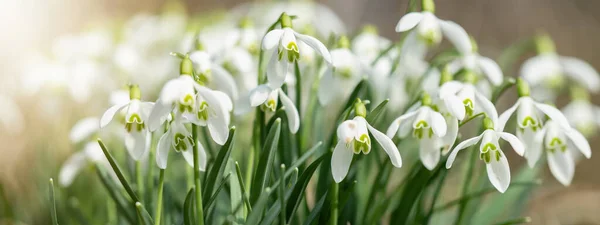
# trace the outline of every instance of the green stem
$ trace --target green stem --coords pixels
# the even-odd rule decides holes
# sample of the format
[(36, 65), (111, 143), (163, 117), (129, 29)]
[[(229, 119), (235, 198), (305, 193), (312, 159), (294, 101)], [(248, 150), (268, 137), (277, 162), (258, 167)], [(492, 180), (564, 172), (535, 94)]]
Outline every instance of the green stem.
[[(302, 113), (302, 84), (301, 73), (299, 67), (299, 65), (297, 61), (294, 62), (294, 67), (296, 82), (296, 106), (300, 120), (300, 121), (304, 121), (302, 119), (301, 111)], [(302, 142), (303, 136), (302, 127), (302, 123), (300, 122), (299, 130), (297, 132), (296, 138), (298, 155), (300, 155), (302, 148), (303, 150)], [(290, 119), (289, 117), (288, 120)]]
[(333, 182), (332, 182), (330, 190), (331, 197), (331, 201), (330, 216), (329, 225), (338, 225), (338, 219), (339, 215), (338, 210), (339, 198), (338, 200), (339, 190), (339, 183)]
[[(485, 196), (485, 195), (496, 192), (496, 188), (492, 187), (490, 187), (464, 196), (458, 199), (453, 200), (441, 206), (437, 207), (432, 211), (437, 212), (443, 211), (449, 209), (458, 204), (469, 200)], [(527, 187), (528, 186), (538, 185), (542, 182), (538, 181), (533, 181), (535, 182), (514, 182), (509, 185), (513, 187), (518, 186), (523, 186)]]
[(249, 214), (252, 210), (248, 197), (244, 183), (242, 178), (241, 173), (240, 167), (238, 162), (236, 161), (235, 163), (237, 176), (240, 187), (242, 193), (242, 197), (245, 205), (246, 205), (248, 213)]
[(142, 169), (143, 171), (142, 165), (140, 160), (139, 160), (135, 162), (135, 172), (136, 180), (137, 194), (143, 198), (144, 194), (143, 193), (144, 190), (143, 173)]
[(101, 148), (113, 170), (117, 176), (120, 182), (125, 189), (128, 194), (133, 202), (140, 202), (139, 198), (137, 196), (126, 179), (118, 165), (117, 165), (115, 160), (108, 150), (104, 144), (101, 139), (97, 140)]
[(460, 127), (464, 126), (466, 124), (472, 120), (480, 116), (482, 116), (486, 114), (482, 112), (483, 113), (479, 113), (468, 118), (460, 123), (459, 126)]
[(280, 180), (281, 182), (278, 189), (279, 193), (280, 203), (281, 208), (280, 213), (280, 217), (279, 219), (280, 225), (286, 225), (286, 211), (285, 192), (285, 175), (284, 177), (285, 172), (285, 168), (286, 168), (284, 164), (281, 164), (280, 169)]
[(157, 198), (157, 203), (154, 217), (155, 219), (155, 225), (159, 225), (161, 224), (161, 220), (163, 204), (163, 200), (164, 180), (164, 174), (165, 170), (163, 169), (161, 169), (159, 173), (159, 182)]
[(192, 133), (193, 139), (195, 143), (193, 146), (194, 177), (195, 187), (196, 207), (197, 213), (196, 211), (198, 225), (204, 225), (204, 218), (202, 202), (201, 179), (200, 177), (198, 145), (197, 143), (198, 137), (198, 126), (193, 124), (192, 129)]
[(58, 225), (56, 209), (55, 198), (54, 187), (54, 183), (52, 178), (50, 178), (49, 181), (49, 186), (50, 200), (52, 223), (54, 225)]
[[(465, 175), (465, 180), (462, 187), (461, 196), (467, 196), (470, 188), (471, 181), (474, 175), (474, 170), (475, 164), (478, 160), (479, 152), (471, 149), (468, 161), (467, 168)], [(455, 223), (456, 224), (463, 224), (464, 214), (468, 201), (465, 200), (460, 202), (458, 213), (458, 217)], [(477, 132), (480, 133), (482, 132)]]
[[(147, 201), (152, 199), (151, 194), (154, 190), (155, 183), (154, 178), (154, 173), (155, 167), (153, 166), (148, 166), (147, 178), (146, 194), (148, 194), (147, 199), (148, 197)], [(155, 162), (156, 156), (156, 147), (157, 141), (154, 140), (155, 136), (154, 133), (151, 133), (150, 157), (149, 162), (152, 162), (151, 163)]]

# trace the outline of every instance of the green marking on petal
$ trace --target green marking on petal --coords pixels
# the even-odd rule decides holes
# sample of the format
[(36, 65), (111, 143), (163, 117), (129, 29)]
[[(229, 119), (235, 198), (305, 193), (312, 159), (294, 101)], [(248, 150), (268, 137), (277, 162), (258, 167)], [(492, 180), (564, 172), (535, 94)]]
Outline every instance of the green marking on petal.
[(472, 116), (474, 112), (474, 105), (472, 100), (468, 98), (463, 100), (463, 104), (465, 107), (466, 113), (466, 117), (464, 118), (468, 118)]
[(180, 133), (176, 133), (173, 137), (174, 138), (173, 143), (174, 143), (174, 147), (177, 152), (184, 151), (188, 148), (187, 147), (186, 140), (189, 138), (184, 135)]
[(183, 99), (183, 101), (180, 101), (178, 105), (179, 107), (180, 112), (193, 112), (194, 97), (190, 94), (187, 94)]
[(422, 139), (426, 131), (429, 137), (431, 137), (433, 133), (432, 129), (431, 129), (426, 121), (422, 120), (418, 122), (417, 123), (414, 128), (413, 133), (413, 137), (420, 139)]
[(206, 121), (208, 118), (208, 112), (207, 107), (208, 109), (208, 103), (205, 101), (204, 101), (200, 104), (199, 109), (197, 115), (199, 120), (204, 121)]
[(261, 107), (263, 111), (264, 111), (268, 110), (272, 112), (275, 112), (277, 106), (277, 102), (273, 99), (268, 99)]
[(485, 144), (482, 150), (483, 153), (486, 153), (490, 151), (490, 150), (494, 151), (498, 149), (497, 148), (494, 144), (490, 143), (486, 143), (488, 144)]
[(500, 161), (500, 159), (502, 156), (500, 153), (500, 151), (495, 151), (496, 161)]
[(361, 152), (365, 153), (363, 154), (368, 154), (370, 151), (371, 141), (369, 136), (367, 135), (369, 134), (362, 134), (358, 140), (355, 139), (353, 140), (354, 144), (354, 149), (353, 149), (355, 154), (359, 154)]

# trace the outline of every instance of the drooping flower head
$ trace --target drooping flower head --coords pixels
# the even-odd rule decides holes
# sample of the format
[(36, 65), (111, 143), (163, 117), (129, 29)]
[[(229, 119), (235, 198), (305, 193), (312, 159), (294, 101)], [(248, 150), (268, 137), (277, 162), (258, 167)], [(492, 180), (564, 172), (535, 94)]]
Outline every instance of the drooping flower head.
[(327, 105), (332, 100), (349, 94), (360, 80), (363, 74), (366, 70), (359, 58), (349, 49), (349, 41), (347, 37), (341, 36), (338, 42), (338, 48), (331, 51), (333, 69), (330, 67), (326, 69), (325, 73), (321, 79), (318, 92), (319, 102), (323, 105)]

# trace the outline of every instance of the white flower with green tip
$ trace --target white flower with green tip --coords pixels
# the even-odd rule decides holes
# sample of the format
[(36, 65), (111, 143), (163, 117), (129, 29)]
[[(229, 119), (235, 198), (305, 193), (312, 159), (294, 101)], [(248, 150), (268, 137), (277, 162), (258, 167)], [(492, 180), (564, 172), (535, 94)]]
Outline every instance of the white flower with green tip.
[(175, 119), (171, 122), (168, 130), (160, 138), (157, 146), (156, 161), (159, 168), (164, 169), (167, 167), (168, 155), (171, 149), (182, 154), (189, 165), (193, 167), (194, 166), (193, 157), (193, 149), (194, 145), (198, 145), (199, 170), (204, 171), (206, 167), (206, 153), (202, 145), (199, 141), (195, 142), (191, 133), (185, 125), (183, 117), (175, 117)]
[(448, 158), (446, 164), (447, 169), (451, 168), (459, 151), (474, 145), (480, 142), (480, 160), (485, 161), (487, 173), (489, 179), (492, 184), (499, 192), (504, 193), (510, 185), (510, 168), (506, 156), (500, 148), (499, 139), (502, 139), (508, 142), (517, 154), (522, 156), (524, 154), (525, 148), (522, 142), (518, 138), (511, 134), (495, 129), (494, 123), (491, 118), (486, 117), (483, 122), (486, 130), (480, 135), (463, 141), (454, 148)]
[(149, 121), (149, 116), (154, 105), (152, 102), (140, 102), (141, 95), (138, 85), (132, 85), (130, 88), (130, 101), (127, 103), (113, 106), (104, 113), (100, 120), (100, 127), (102, 128), (108, 125), (113, 119), (117, 113), (121, 112), (121, 110), (125, 110), (125, 128), (127, 132), (125, 134), (125, 145), (131, 157), (136, 161), (140, 159), (149, 148), (150, 138), (150, 134), (146, 122)]
[(201, 51), (194, 51), (189, 54), (189, 59), (194, 63), (194, 69), (196, 73), (197, 79), (204, 84), (211, 87), (216, 90), (220, 90), (226, 93), (230, 98), (235, 99), (238, 97), (238, 89), (235, 81), (232, 75), (224, 68), (221, 65), (217, 64), (208, 52), (199, 50)]
[(396, 146), (390, 138), (370, 125), (365, 119), (366, 114), (366, 110), (362, 102), (355, 103), (355, 112), (356, 116), (351, 120), (347, 120), (340, 124), (337, 129), (337, 134), (338, 142), (333, 151), (331, 161), (331, 169), (333, 177), (336, 183), (340, 183), (345, 178), (348, 173), (352, 159), (354, 154), (368, 154), (371, 149), (371, 139), (369, 135), (370, 133), (372, 135), (389, 157), (392, 165), (398, 168), (402, 167), (402, 161), (401, 156)]
[(299, 130), (300, 124), (299, 112), (292, 100), (279, 88), (275, 89), (271, 89), (267, 84), (263, 84), (252, 90), (250, 93), (248, 101), (243, 104), (245, 106), (240, 106), (240, 111), (236, 113), (244, 113), (249, 111), (250, 107), (261, 107), (261, 110), (265, 111), (276, 112), (278, 105), (278, 101), (280, 100), (285, 113), (288, 120), (289, 128), (290, 132), (294, 134)]
[[(78, 174), (84, 169), (91, 163), (103, 163), (101, 164), (107, 167), (111, 167), (110, 166), (103, 153), (99, 145), (96, 141), (92, 141), (85, 144), (83, 150), (77, 152), (70, 156), (62, 165), (59, 171), (58, 179), (60, 186), (65, 187), (70, 186)], [(114, 173), (110, 170), (112, 174), (114, 178)], [(115, 177), (115, 181), (117, 180)]]
[(444, 83), (439, 90), (439, 98), (443, 100), (446, 107), (450, 113), (460, 120), (467, 119), (479, 113), (484, 113), (495, 121), (498, 117), (495, 107), (484, 95), (477, 90), (473, 84), (467, 82), (463, 83), (458, 81), (450, 81)]
[(350, 93), (358, 83), (366, 70), (357, 56), (348, 49), (349, 44), (346, 37), (342, 36), (339, 42), (341, 47), (331, 51), (332, 61), (333, 68), (329, 67), (321, 79), (318, 91), (318, 97), (320, 105), (327, 105), (334, 99), (338, 99), (342, 97), (350, 94)]

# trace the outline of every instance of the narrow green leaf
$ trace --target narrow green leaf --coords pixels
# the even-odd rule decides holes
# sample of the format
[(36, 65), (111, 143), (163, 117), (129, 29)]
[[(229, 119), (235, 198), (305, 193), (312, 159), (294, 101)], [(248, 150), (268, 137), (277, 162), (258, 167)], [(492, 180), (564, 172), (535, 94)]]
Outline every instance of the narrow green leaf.
[[(219, 177), (223, 177), (224, 172), (226, 167), (226, 163), (229, 158), (231, 151), (233, 148), (235, 141), (234, 137), (235, 133), (235, 127), (231, 127), (229, 131), (228, 139), (225, 144), (221, 147), (218, 154), (207, 175), (207, 178), (203, 188), (204, 188), (203, 196), (213, 196), (213, 191), (217, 184), (217, 180)], [(210, 198), (205, 198), (202, 201), (205, 206)]]
[(107, 149), (101, 139), (96, 139), (99, 144), (103, 152), (116, 175), (124, 188), (129, 195), (133, 202), (137, 202), (141, 201), (139, 199), (124, 176), (116, 161)]
[(244, 208), (245, 202), (244, 204), (243, 197), (244, 193), (243, 192), (244, 188), (242, 188), (243, 184), (241, 184), (242, 180), (240, 176), (242, 172), (237, 172), (237, 168), (239, 165), (230, 158), (228, 161), (228, 170), (231, 175), (229, 178), (229, 184), (230, 208), (232, 216), (237, 220), (244, 220), (245, 218)]
[(219, 194), (222, 189), (223, 189), (224, 185), (230, 177), (231, 173), (228, 173), (225, 177), (220, 180), (222, 181), (220, 181), (217, 189), (204, 206), (204, 211), (208, 211), (208, 210)]
[(530, 223), (532, 221), (530, 217), (524, 217), (520, 218), (509, 220), (495, 224), (496, 225), (510, 225), (517, 224)]
[[(279, 200), (280, 205), (280, 209), (286, 207), (286, 196), (285, 192), (286, 185), (284, 184), (285, 182), (285, 175), (284, 177), (285, 171), (285, 164), (281, 164), (280, 167), (280, 184), (278, 188)], [(280, 225), (286, 225), (286, 210), (280, 210), (279, 214), (280, 216)]]
[(259, 197), (256, 201), (253, 207), (253, 211), (250, 213), (246, 222), (246, 225), (258, 225), (262, 217), (265, 206), (267, 205), (268, 199), (272, 191), (272, 189), (271, 188), (267, 188), (263, 190), (265, 191), (260, 192), (260, 196)]
[(188, 192), (183, 205), (183, 213), (184, 225), (196, 225), (195, 218), (195, 208), (194, 210), (195, 202), (195, 198), (194, 196), (195, 190), (193, 186)]
[(292, 192), (288, 200), (288, 204), (286, 209), (287, 213), (286, 212), (287, 218), (287, 222), (290, 223), (292, 218), (299, 206), (303, 196), (304, 196), (304, 192), (311, 178), (316, 170), (321, 164), (326, 156), (327, 155), (323, 155), (312, 163), (302, 174), (299, 179)]
[(508, 89), (516, 84), (516, 80), (513, 78), (509, 77), (509, 78), (504, 79), (503, 83), (498, 86), (498, 88), (496, 88), (492, 94), (491, 102), (494, 103), (496, 103), (502, 94)]
[(49, 181), (49, 196), (50, 206), (52, 221), (53, 225), (58, 225), (57, 215), (56, 210), (55, 198), (54, 187), (54, 183), (52, 178), (50, 178)]
[(243, 181), (241, 172), (240, 167), (238, 162), (236, 160), (235, 164), (236, 168), (236, 173), (239, 185), (240, 185), (241, 192), (244, 203), (246, 205), (248, 212), (251, 212), (252, 210), (247, 194), (247, 192)]
[(390, 222), (392, 224), (410, 224), (411, 219), (410, 216), (411, 212), (421, 195), (426, 189), (428, 185), (436, 176), (440, 172), (440, 167), (439, 167), (433, 171), (430, 171), (421, 164), (417, 164), (418, 168), (416, 173), (407, 181), (407, 186), (403, 189), (400, 202), (397, 208), (392, 212), (392, 216)]
[(135, 224), (134, 213), (128, 205), (132, 204), (122, 196), (120, 192), (118, 187), (112, 182), (111, 178), (104, 169), (97, 165), (96, 166), (96, 172), (102, 183), (109, 195), (114, 201), (118, 209), (118, 212), (125, 217), (130, 224)]
[(277, 119), (271, 128), (268, 135), (258, 163), (252, 184), (251, 190), (250, 201), (254, 205), (256, 203), (264, 188), (267, 186), (271, 172), (274, 156), (276, 150), (278, 145), (281, 128), (281, 119)]
[(386, 99), (383, 101), (378, 105), (367, 115), (366, 120), (369, 124), (373, 124), (384, 110), (385, 108), (385, 107), (389, 101), (389, 99)]
[(157, 199), (155, 215), (155, 225), (159, 225), (161, 224), (161, 220), (163, 205), (163, 201), (164, 181), (164, 175), (165, 171), (164, 169), (160, 169), (159, 176), (159, 184), (158, 188)]
[(329, 192), (325, 192), (325, 194), (320, 198), (318, 202), (317, 202), (304, 223), (304, 225), (309, 225), (313, 223), (322, 210), (326, 199), (327, 199), (328, 193)]
[(154, 223), (153, 220), (150, 215), (145, 208), (140, 202), (136, 202), (135, 204), (138, 216), (139, 220), (140, 218), (139, 224), (146, 225), (151, 225)]
[(14, 212), (9, 200), (6, 194), (3, 183), (0, 183), (0, 196), (2, 201), (3, 215), (5, 219), (10, 219), (10, 220), (14, 219)]

